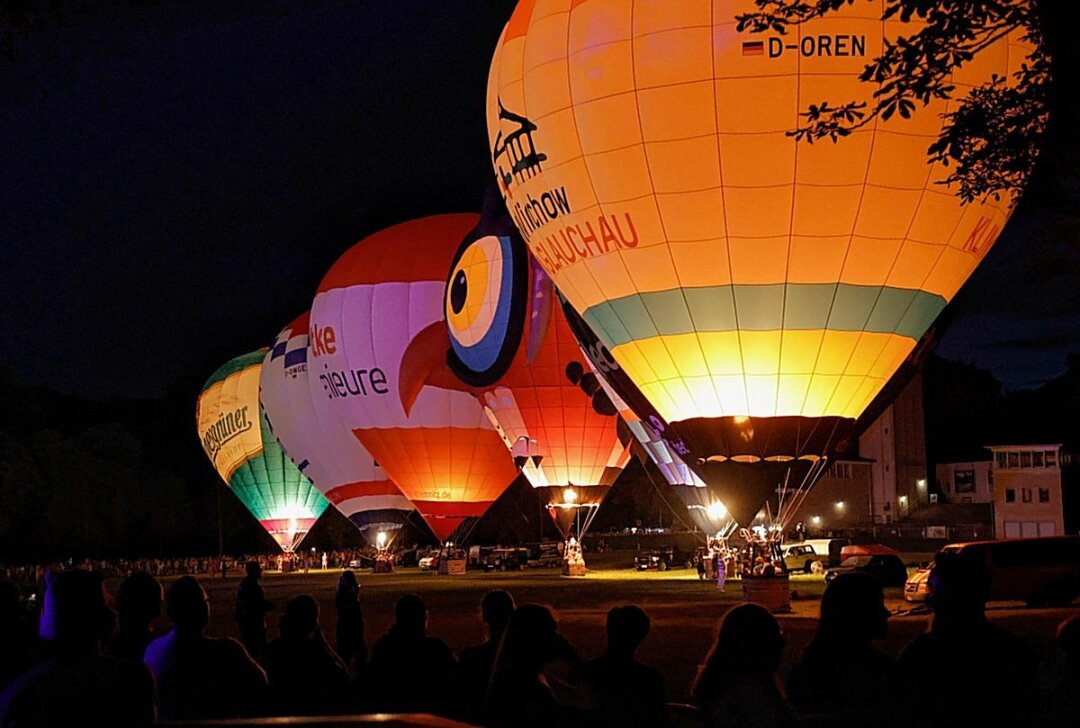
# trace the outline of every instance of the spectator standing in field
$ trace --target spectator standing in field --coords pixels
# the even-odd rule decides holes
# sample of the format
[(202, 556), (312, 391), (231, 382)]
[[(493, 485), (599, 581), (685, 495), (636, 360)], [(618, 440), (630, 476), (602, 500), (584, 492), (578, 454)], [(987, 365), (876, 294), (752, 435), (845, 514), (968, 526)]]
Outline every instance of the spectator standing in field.
[(271, 715), (306, 716), (332, 713), (341, 708), (348, 679), (348, 669), (339, 657), (326, 642), (319, 624), (319, 610), (317, 602), (309, 595), (301, 595), (287, 602), (280, 624), (280, 636), (266, 646), (263, 661), (269, 681), (269, 707)]
[(338, 654), (347, 666), (352, 666), (354, 658), (358, 666), (367, 661), (367, 651), (365, 643), (365, 628), (360, 595), (360, 586), (353, 571), (343, 571), (339, 578), (335, 598), (335, 606), (337, 617), (335, 639)]
[(585, 663), (580, 670), (581, 681), (590, 699), (596, 724), (605, 728), (662, 728), (668, 724), (665, 691), (662, 677), (657, 670), (638, 661), (634, 655), (649, 632), (650, 620), (643, 610), (636, 606), (615, 607), (607, 614), (607, 652), (601, 657)]
[(21, 597), (18, 588), (9, 581), (0, 581), (0, 692), (16, 678), (31, 667), (31, 632), (23, 613)]
[(792, 725), (792, 715), (777, 686), (776, 673), (780, 664), (783, 641), (778, 621), (763, 606), (747, 602), (733, 608), (723, 616), (717, 638), (693, 686), (692, 693), (706, 726), (713, 728), (736, 726), (748, 728), (780, 728)]
[(263, 572), (258, 561), (252, 560), (246, 563), (246, 575), (238, 585), (235, 611), (241, 642), (252, 656), (259, 656), (266, 643), (267, 634), (266, 613), (274, 609), (274, 605), (265, 599), (265, 593), (259, 582)]
[(227, 719), (257, 714), (265, 695), (267, 680), (265, 672), (251, 657), (242, 644), (230, 638), (210, 638), (204, 634), (210, 615), (209, 601), (203, 588), (194, 577), (184, 576), (171, 585), (166, 596), (166, 609), (172, 624), (171, 632), (152, 641), (147, 647), (144, 660), (157, 678), (159, 716), (165, 720)]
[(472, 720), (479, 720), (482, 714), (483, 705), (501, 639), (515, 607), (512, 596), (504, 590), (494, 590), (487, 593), (481, 601), (481, 616), (487, 632), (487, 640), (480, 644), (465, 649), (462, 654), (459, 666), (467, 707), (467, 717)]
[(48, 645), (52, 655), (12, 682), (0, 695), (0, 726), (46, 726), (143, 724), (153, 722), (155, 717), (153, 678), (144, 664), (106, 657), (101, 654), (101, 644), (114, 627), (115, 615), (106, 607), (101, 575), (95, 572), (73, 570), (46, 575), (45, 605), (39, 626), (39, 635)]

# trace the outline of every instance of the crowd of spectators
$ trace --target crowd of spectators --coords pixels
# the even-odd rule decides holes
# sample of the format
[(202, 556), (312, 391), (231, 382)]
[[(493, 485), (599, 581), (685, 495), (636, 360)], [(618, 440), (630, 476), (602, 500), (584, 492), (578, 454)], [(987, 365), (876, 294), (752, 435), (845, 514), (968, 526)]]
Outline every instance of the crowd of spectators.
[[(272, 639), (265, 623), (273, 608), (262, 591), (260, 562), (247, 563), (234, 608), (242, 641), (207, 634), (211, 604), (198, 578), (185, 574), (164, 590), (155, 576), (137, 571), (121, 582), (112, 609), (100, 573), (84, 569), (48, 571), (43, 609), (36, 625), (29, 624), (17, 587), (0, 581), (0, 726), (135, 724), (157, 721), (386, 712), (425, 712), (494, 728), (682, 726), (949, 726), (1080, 725), (1080, 617), (1065, 621), (1057, 631), (1061, 662), (1043, 665), (1025, 642), (985, 618), (988, 578), (975, 564), (940, 554), (934, 572), (931, 625), (893, 660), (874, 645), (887, 635), (889, 615), (879, 583), (865, 574), (843, 574), (825, 588), (816, 633), (782, 686), (777, 676), (785, 641), (779, 621), (763, 607), (749, 602), (728, 609), (692, 688), (693, 706), (668, 705), (663, 674), (636, 658), (651, 629), (650, 617), (636, 605), (617, 606), (607, 613), (605, 654), (587, 662), (560, 632), (555, 613), (541, 604), (517, 604), (507, 591), (490, 591), (479, 605), (487, 639), (456, 656), (444, 641), (427, 632), (427, 604), (416, 594), (405, 594), (396, 601), (393, 625), (368, 648), (356, 575), (345, 570), (338, 581), (333, 621), (321, 614), (316, 599), (302, 594), (285, 604)], [(163, 606), (171, 628), (161, 637), (150, 631)], [(334, 622), (334, 636), (328, 640), (323, 625)]]

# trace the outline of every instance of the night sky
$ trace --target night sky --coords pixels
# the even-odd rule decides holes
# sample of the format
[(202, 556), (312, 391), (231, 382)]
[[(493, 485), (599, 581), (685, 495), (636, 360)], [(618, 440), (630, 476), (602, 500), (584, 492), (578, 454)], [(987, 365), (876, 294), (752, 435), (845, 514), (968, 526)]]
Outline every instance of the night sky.
[[(60, 23), (47, 22), (17, 43), (15, 60), (0, 59), (0, 299), (5, 335), (3, 364), (16, 382), (91, 396), (157, 397), (178, 379), (270, 342), (281, 327), (305, 309), (322, 274), (353, 241), (386, 225), (427, 214), (478, 209), (489, 174), (483, 103), (490, 55), (513, 0), (220, 2), (216, 0), (119, 2), (85, 0)], [(1031, 232), (1052, 213), (1034, 204), (1014, 220), (955, 304), (955, 318), (938, 352), (987, 367), (1009, 387), (1031, 387), (1063, 372), (1066, 355), (1080, 339), (1080, 250), (1072, 237)]]

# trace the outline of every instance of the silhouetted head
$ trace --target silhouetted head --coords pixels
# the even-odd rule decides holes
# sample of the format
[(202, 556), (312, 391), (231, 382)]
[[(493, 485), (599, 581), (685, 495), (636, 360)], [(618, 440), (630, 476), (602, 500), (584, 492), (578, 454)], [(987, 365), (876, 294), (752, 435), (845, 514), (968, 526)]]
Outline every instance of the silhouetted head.
[(651, 623), (649, 618), (641, 608), (633, 605), (612, 608), (608, 613), (606, 627), (607, 634), (608, 652), (619, 656), (632, 657), (650, 630)]
[(481, 610), (483, 621), (487, 625), (491, 639), (498, 639), (504, 631), (514, 611), (515, 605), (512, 597), (506, 590), (493, 590), (486, 593), (481, 602)]
[(353, 593), (359, 590), (359, 584), (354, 573), (350, 570), (345, 570), (339, 577), (337, 585), (337, 591), (339, 594), (344, 593)]
[(1080, 672), (1080, 617), (1074, 616), (1062, 622), (1057, 628), (1056, 637), (1057, 642), (1063, 653), (1065, 662), (1066, 668), (1074, 672)]
[(308, 638), (319, 629), (319, 609), (318, 604), (310, 595), (301, 595), (294, 598), (287, 603), (284, 613), (280, 621), (280, 628), (282, 636)]
[(255, 560), (246, 561), (245, 569), (247, 576), (257, 579), (261, 577), (262, 573), (261, 566), (259, 562)]
[(44, 639), (52, 641), (59, 651), (67, 653), (82, 653), (95, 651), (100, 641), (109, 636), (115, 623), (115, 615), (106, 605), (102, 576), (98, 573), (79, 570), (46, 573), (46, 588), (43, 611), (39, 624), (39, 635)]
[(814, 639), (814, 643), (826, 643), (867, 644), (873, 640), (884, 639), (887, 635), (889, 612), (885, 607), (883, 591), (879, 581), (869, 574), (861, 573), (847, 573), (839, 576), (826, 587), (820, 606), (820, 620)]
[(208, 597), (198, 580), (191, 576), (183, 576), (170, 586), (166, 595), (166, 607), (168, 616), (177, 632), (194, 633), (202, 633), (208, 623), (210, 614)]
[(774, 674), (779, 667), (783, 642), (779, 624), (770, 612), (759, 604), (747, 603), (737, 606), (728, 611), (721, 621), (718, 636), (699, 673), (693, 689), (693, 695), (699, 705), (707, 705), (718, 696), (737, 688), (738, 681), (774, 680)]
[(395, 606), (395, 626), (401, 630), (409, 633), (422, 635), (426, 633), (427, 615), (427, 608), (425, 602), (418, 596), (414, 594), (408, 594), (400, 597)]
[(928, 579), (930, 587), (929, 601), (934, 613), (934, 627), (939, 628), (957, 622), (978, 621), (985, 618), (985, 605), (988, 598), (990, 578), (984, 561), (975, 555), (952, 553), (940, 553), (935, 556), (934, 567)]
[(562, 642), (558, 634), (556, 618), (548, 608), (537, 604), (526, 604), (515, 609), (507, 625), (497, 661), (497, 671), (503, 673), (526, 674), (536, 675), (541, 672), (545, 663), (557, 656)]
[(147, 628), (153, 620), (161, 615), (161, 604), (163, 600), (163, 588), (158, 580), (145, 572), (136, 572), (122, 582), (117, 593), (116, 603), (120, 621), (121, 629), (132, 627)]

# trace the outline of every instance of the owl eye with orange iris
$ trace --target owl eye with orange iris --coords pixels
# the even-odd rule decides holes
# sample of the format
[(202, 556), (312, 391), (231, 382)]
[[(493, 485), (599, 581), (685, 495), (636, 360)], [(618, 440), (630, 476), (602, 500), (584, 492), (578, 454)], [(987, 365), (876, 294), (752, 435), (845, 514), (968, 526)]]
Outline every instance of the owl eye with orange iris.
[(448, 363), (457, 376), (471, 386), (487, 386), (499, 379), (508, 369), (521, 342), (528, 296), (528, 276), (527, 253), (523, 243), (514, 236), (488, 235), (477, 237), (470, 235), (463, 243), (456, 254), (447, 283), (445, 298), (445, 314), (451, 342)]

